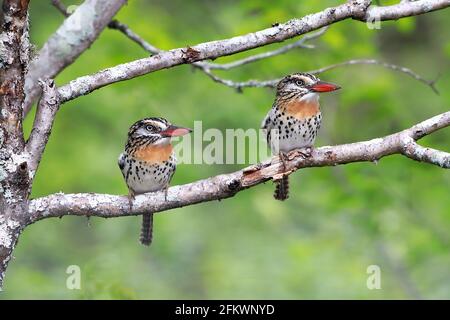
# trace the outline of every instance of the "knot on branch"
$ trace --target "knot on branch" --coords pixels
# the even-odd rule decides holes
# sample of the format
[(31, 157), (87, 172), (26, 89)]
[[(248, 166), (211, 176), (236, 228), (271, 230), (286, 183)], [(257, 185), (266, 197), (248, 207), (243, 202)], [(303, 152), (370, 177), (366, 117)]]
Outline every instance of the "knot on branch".
[(44, 79), (46, 80), (39, 79), (38, 81), (40, 88), (41, 86), (42, 93), (41, 102), (44, 101), (47, 105), (52, 106), (50, 107), (59, 105), (59, 97), (56, 85), (53, 79)]
[(370, 0), (348, 0), (348, 4), (350, 7), (351, 12), (352, 16), (353, 19), (364, 20), (365, 20), (367, 12), (368, 7), (370, 6), (372, 1)]
[(200, 60), (200, 51), (188, 46), (187, 48), (182, 50), (184, 63), (185, 62), (188, 63), (192, 63), (196, 61)]
[(239, 179), (234, 179), (227, 182), (227, 187), (229, 191), (233, 192), (233, 193), (238, 191), (241, 186), (241, 183)]
[(30, 180), (28, 167), (28, 163), (25, 161), (26, 162), (21, 162), (17, 167), (17, 173), (16, 182), (22, 192), (26, 193), (28, 189), (31, 188), (30, 184)]

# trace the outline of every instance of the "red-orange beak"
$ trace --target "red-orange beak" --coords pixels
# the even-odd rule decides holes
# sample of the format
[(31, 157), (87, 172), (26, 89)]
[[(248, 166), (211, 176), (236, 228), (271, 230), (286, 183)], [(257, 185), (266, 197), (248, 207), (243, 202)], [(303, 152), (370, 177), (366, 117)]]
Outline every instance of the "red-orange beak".
[(180, 127), (172, 125), (169, 126), (169, 127), (159, 133), (163, 137), (171, 137), (182, 136), (192, 132), (192, 130), (188, 128)]
[(341, 87), (335, 84), (327, 82), (322, 81), (318, 81), (318, 82), (310, 86), (310, 90), (314, 92), (328, 92), (337, 90), (341, 88)]

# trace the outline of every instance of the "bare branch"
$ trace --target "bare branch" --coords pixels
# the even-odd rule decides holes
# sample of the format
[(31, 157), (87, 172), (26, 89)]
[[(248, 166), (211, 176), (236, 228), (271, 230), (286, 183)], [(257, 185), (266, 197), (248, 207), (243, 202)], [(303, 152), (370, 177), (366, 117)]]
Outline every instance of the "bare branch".
[(309, 49), (314, 48), (314, 46), (305, 44), (305, 38), (302, 38), (292, 43), (287, 45), (286, 45), (275, 50), (265, 52), (258, 54), (253, 55), (239, 60), (224, 64), (210, 63), (209, 66), (210, 69), (225, 70), (229, 70), (243, 65), (252, 63), (260, 60), (265, 59), (279, 55), (283, 54), (293, 49), (298, 48), (305, 48)]
[(163, 192), (157, 193), (149, 193), (137, 196), (130, 211), (129, 197), (103, 194), (84, 193), (80, 194), (67, 194), (59, 193), (29, 201), (29, 211), (30, 223), (46, 218), (68, 215), (95, 216), (107, 218), (131, 215), (139, 215), (146, 212), (159, 212), (203, 202), (228, 198), (243, 190), (275, 178), (282, 174), (291, 173), (301, 168), (312, 167), (332, 166), (354, 162), (375, 161), (385, 156), (396, 154), (401, 154), (419, 161), (431, 163), (444, 168), (450, 168), (449, 158), (450, 154), (428, 148), (424, 154), (421, 147), (409, 141), (414, 141), (441, 128), (450, 126), (450, 111), (433, 117), (410, 128), (394, 134), (372, 140), (335, 146), (326, 146), (315, 149), (310, 158), (293, 157), (286, 160), (286, 172), (278, 157), (233, 173), (220, 175), (188, 184), (168, 188), (167, 201)]
[(38, 56), (31, 62), (26, 77), (25, 87), (26, 95), (24, 106), (24, 114), (27, 114), (32, 105), (41, 92), (38, 83), (38, 79), (42, 79), (53, 78), (69, 65), (73, 63), (79, 55), (89, 48), (117, 12), (127, 1), (125, 0), (86, 0), (71, 14), (51, 37), (47, 41), (39, 52)]
[(113, 20), (108, 26), (109, 28), (117, 30), (121, 32), (148, 52), (152, 54), (157, 54), (164, 51), (158, 48), (157, 48), (149, 43), (143, 39), (129, 28), (127, 25), (120, 22), (116, 20)]
[(26, 145), (25, 149), (28, 159), (28, 167), (30, 172), (30, 176), (33, 177), (41, 159), (44, 150), (49, 138), (54, 120), (55, 117), (60, 105), (56, 87), (53, 80), (50, 79), (45, 81), (39, 81), (43, 93), (39, 102), (38, 105), (31, 133)]
[(315, 47), (312, 45), (305, 44), (305, 42), (315, 39), (319, 37), (325, 33), (328, 28), (329, 27), (325, 27), (314, 33), (307, 34), (297, 41), (274, 50), (250, 56), (239, 60), (224, 64), (210, 63), (207, 65), (209, 69), (225, 70), (229, 70), (240, 66), (258, 61), (264, 59), (278, 55), (283, 54), (293, 49), (298, 48), (306, 48), (310, 49)]
[[(418, 0), (416, 1), (404, 1), (398, 4), (393, 5), (389, 6), (373, 6), (369, 7), (365, 14), (360, 16), (360, 20), (374, 22), (377, 18), (381, 21), (392, 20), (396, 20), (400, 18), (419, 15), (437, 10), (443, 9), (450, 6), (450, 0)], [(355, 19), (358, 18), (356, 14)]]
[(66, 6), (59, 0), (51, 0), (53, 6), (55, 6), (66, 18), (71, 15), (70, 14), (67, 10)]
[(434, 84), (437, 82), (437, 77), (433, 80), (427, 80), (422, 77), (410, 69), (405, 67), (400, 66), (383, 62), (373, 59), (354, 59), (343, 62), (331, 65), (317, 69), (308, 71), (311, 73), (318, 74), (340, 67), (350, 65), (364, 64), (371, 65), (379, 65), (385, 68), (404, 73), (421, 82), (427, 85), (437, 94), (439, 93)]
[(450, 0), (423, 0), (384, 7), (369, 7), (371, 0), (353, 0), (336, 7), (328, 8), (320, 12), (308, 15), (300, 19), (294, 19), (282, 24), (256, 32), (227, 39), (203, 43), (193, 46), (161, 52), (153, 56), (118, 65), (114, 67), (108, 68), (91, 75), (80, 77), (59, 88), (60, 94), (63, 102), (71, 100), (113, 83), (130, 79), (159, 70), (173, 67), (182, 64), (191, 64), (198, 61), (216, 58), (248, 50), (273, 43), (283, 41), (318, 29), (339, 21), (351, 18), (363, 21), (386, 20), (395, 19), (424, 13), (450, 6)]
[[(306, 45), (305, 42), (316, 38), (324, 34), (328, 27), (325, 27), (317, 32), (306, 35), (299, 40), (291, 44), (289, 44), (278, 49), (255, 55), (242, 59), (226, 64), (220, 64), (205, 62), (195, 62), (191, 65), (202, 71), (214, 81), (239, 90), (246, 86), (257, 86), (261, 87), (265, 86), (264, 83), (256, 82), (255, 83), (249, 82), (241, 86), (240, 83), (237, 83), (230, 80), (223, 79), (212, 73), (211, 69), (227, 70), (250, 63), (277, 55), (285, 53), (290, 50), (301, 47), (306, 48), (311, 48), (311, 45)], [(145, 50), (152, 54), (157, 54), (164, 51), (150, 44), (135, 33), (126, 25), (114, 19), (108, 26), (113, 29), (119, 30), (130, 39), (135, 42)]]
[[(437, 77), (433, 80), (428, 80), (424, 78), (410, 69), (405, 67), (387, 63), (372, 59), (354, 59), (334, 64), (320, 68), (306, 71), (307, 73), (318, 74), (334, 69), (350, 65), (379, 65), (379, 66), (406, 74), (430, 87), (437, 95), (438, 93), (435, 84), (437, 81)], [(240, 82), (235, 82), (235, 81), (218, 77), (207, 70), (205, 73), (217, 82), (236, 89), (240, 90), (247, 87), (254, 87), (258, 88), (265, 87), (276, 87), (277, 83), (282, 79), (280, 78), (262, 81), (263, 80), (251, 80)]]
[[(324, 34), (328, 27), (325, 27), (317, 32), (306, 35), (299, 40), (275, 50), (262, 53), (251, 56), (225, 64), (198, 62), (193, 63), (194, 66), (211, 69), (227, 70), (264, 59), (285, 53), (296, 48), (306, 48), (310, 49), (315, 47), (312, 45), (305, 44), (305, 42), (312, 40), (319, 37)], [(121, 32), (148, 52), (153, 54), (157, 54), (164, 51), (147, 42), (134, 32), (126, 25), (114, 19), (108, 26), (112, 29), (115, 29)]]
[(260, 88), (265, 87), (274, 88), (281, 79), (277, 79), (264, 81), (258, 80), (250, 80), (241, 82), (237, 82), (232, 80), (226, 79), (219, 77), (211, 72), (208, 68), (203, 69), (203, 70), (212, 80), (216, 82), (235, 89), (239, 92), (242, 92), (242, 89), (247, 87)]
[(442, 151), (430, 148), (423, 147), (419, 145), (411, 138), (406, 140), (406, 142), (403, 147), (403, 154), (412, 159), (416, 160), (420, 162), (426, 162), (434, 164), (439, 166), (443, 168), (450, 168), (450, 154)]
[[(305, 44), (305, 42), (315, 39), (323, 35), (327, 31), (328, 26), (316, 32), (307, 34), (295, 42), (284, 46), (278, 49), (254, 55), (228, 63), (224, 64), (201, 62), (196, 62), (191, 64), (206, 73), (213, 81), (241, 91), (244, 87), (275, 87), (280, 79), (268, 80), (264, 81), (252, 80), (241, 82), (237, 82), (227, 79), (221, 78), (210, 71), (213, 70), (227, 70), (285, 53), (295, 48), (313, 48), (314, 46)], [(316, 69), (307, 71), (308, 73), (319, 74), (337, 68), (344, 66), (365, 64), (370, 65), (379, 65), (386, 68), (404, 73), (427, 85), (437, 94), (439, 93), (435, 86), (438, 78), (437, 77), (433, 80), (429, 80), (425, 79), (410, 69), (405, 67), (387, 63), (372, 59), (354, 59)], [(157, 54), (163, 51), (150, 44), (135, 33), (126, 25), (115, 20), (107, 26), (120, 31), (148, 52), (153, 54)]]

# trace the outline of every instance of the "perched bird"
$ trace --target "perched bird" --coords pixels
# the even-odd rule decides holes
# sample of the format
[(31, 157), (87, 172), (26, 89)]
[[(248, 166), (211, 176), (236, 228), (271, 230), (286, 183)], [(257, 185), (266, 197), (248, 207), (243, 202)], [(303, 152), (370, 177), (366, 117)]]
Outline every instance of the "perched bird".
[[(121, 153), (118, 160), (118, 164), (129, 190), (130, 206), (135, 195), (150, 192), (154, 192), (162, 190), (166, 192), (176, 168), (176, 159), (171, 142), (171, 137), (180, 136), (190, 133), (191, 129), (175, 126), (169, 123), (165, 118), (153, 118), (146, 118), (138, 121), (131, 126), (128, 132), (128, 138), (125, 147), (125, 151)], [(144, 245), (151, 245), (152, 237), (153, 213), (143, 214), (142, 228), (140, 242)]]
[[(334, 91), (341, 88), (335, 84), (324, 82), (312, 74), (306, 73), (296, 73), (285, 77), (278, 83), (277, 88), (276, 98), (271, 109), (266, 116), (262, 123), (262, 128), (265, 133), (267, 141), (274, 155), (279, 155), (283, 165), (288, 153), (298, 149), (306, 150), (306, 153), (310, 152), (321, 124), (322, 117), (320, 109), (318, 93)], [(288, 176), (286, 175), (278, 181), (274, 195), (275, 199), (284, 200), (288, 198)]]

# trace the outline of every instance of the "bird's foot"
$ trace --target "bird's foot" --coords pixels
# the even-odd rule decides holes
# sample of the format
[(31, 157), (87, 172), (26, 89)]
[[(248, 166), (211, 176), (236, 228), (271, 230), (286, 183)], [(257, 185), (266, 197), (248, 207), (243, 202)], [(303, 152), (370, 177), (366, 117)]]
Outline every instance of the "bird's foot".
[(163, 189), (164, 195), (164, 200), (167, 201), (168, 191), (169, 186), (167, 186)]
[(288, 167), (287, 162), (290, 160), (287, 153), (280, 151), (279, 154), (279, 158), (281, 162), (282, 166), (282, 172), (275, 175), (271, 178), (275, 181), (278, 180), (280, 180), (286, 176), (288, 176), (292, 171), (292, 167), (290, 170)]
[(287, 154), (287, 158), (288, 160), (292, 160), (298, 157), (302, 157), (300, 158), (305, 159), (312, 157), (313, 147), (306, 147), (304, 148), (294, 149)]
[(129, 190), (128, 199), (129, 203), (129, 207), (130, 211), (132, 210), (133, 202), (135, 198), (134, 192), (130, 191)]
[(279, 158), (281, 162), (283, 167), (283, 171), (286, 171), (286, 166), (287, 168), (286, 164), (289, 159), (288, 158), (288, 154), (285, 153), (281, 151), (279, 153)]

